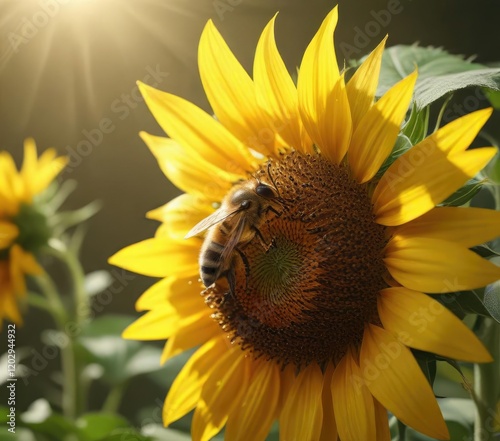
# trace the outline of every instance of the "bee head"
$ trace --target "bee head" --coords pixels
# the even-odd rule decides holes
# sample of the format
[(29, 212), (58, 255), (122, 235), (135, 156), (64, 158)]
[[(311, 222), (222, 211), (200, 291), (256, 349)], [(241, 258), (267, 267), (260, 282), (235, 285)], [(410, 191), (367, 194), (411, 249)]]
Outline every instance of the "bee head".
[(271, 199), (276, 197), (276, 193), (274, 189), (270, 186), (261, 182), (259, 182), (255, 189), (255, 192), (260, 196), (266, 198)]

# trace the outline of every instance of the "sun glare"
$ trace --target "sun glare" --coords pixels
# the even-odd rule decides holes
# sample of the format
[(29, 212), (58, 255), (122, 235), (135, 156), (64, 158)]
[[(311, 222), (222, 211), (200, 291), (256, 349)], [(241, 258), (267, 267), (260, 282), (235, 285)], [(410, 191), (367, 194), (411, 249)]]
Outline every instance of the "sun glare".
[(28, 121), (35, 103), (42, 99), (40, 83), (54, 81), (53, 87), (62, 88), (65, 98), (63, 113), (78, 117), (82, 111), (95, 117), (99, 113), (98, 96), (106, 93), (118, 78), (122, 77), (124, 71), (132, 69), (145, 58), (145, 67), (149, 56), (157, 62), (173, 59), (177, 61), (182, 58), (183, 44), (178, 35), (181, 30), (180, 17), (186, 18), (191, 15), (186, 6), (178, 0), (171, 1), (153, 0), (30, 0), (8, 3), (0, 17), (0, 72), (15, 78), (19, 78), (19, 72), (28, 77), (29, 86), (23, 91), (23, 117)]

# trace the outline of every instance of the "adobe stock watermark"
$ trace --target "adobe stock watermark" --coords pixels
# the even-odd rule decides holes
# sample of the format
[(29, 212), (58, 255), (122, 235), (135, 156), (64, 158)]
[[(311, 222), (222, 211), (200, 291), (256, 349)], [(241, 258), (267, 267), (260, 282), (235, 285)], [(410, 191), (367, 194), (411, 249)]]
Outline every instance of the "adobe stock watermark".
[(19, 52), (20, 48), (28, 44), (43, 29), (48, 25), (50, 21), (60, 13), (62, 6), (69, 4), (72, 0), (39, 0), (36, 10), (29, 15), (23, 17), (18, 24), (15, 29), (7, 34), (8, 47), (15, 53)]
[[(367, 21), (363, 27), (357, 26), (354, 27), (355, 35), (351, 44), (346, 42), (340, 42), (339, 48), (346, 60), (354, 57), (352, 56), (358, 57), (363, 54), (374, 38), (380, 37), (382, 32), (389, 26), (394, 16), (401, 14), (405, 10), (401, 0), (388, 0), (386, 7), (377, 11), (371, 9), (370, 14), (373, 20)], [(411, 2), (413, 0), (406, 0), (407, 2)]]
[(23, 364), (23, 374), (21, 377), (24, 385), (28, 386), (32, 376), (35, 377), (48, 366), (50, 361), (58, 357), (62, 348), (66, 347), (71, 339), (78, 337), (86, 326), (97, 314), (101, 312), (113, 301), (114, 295), (119, 294), (133, 280), (138, 276), (122, 269), (113, 269), (110, 271), (113, 281), (107, 289), (94, 296), (90, 308), (90, 312), (87, 308), (76, 311), (77, 316), (85, 319), (84, 321), (78, 320), (70, 320), (64, 324), (64, 332), (53, 332), (48, 335), (48, 342), (39, 350), (32, 348), (30, 352), (31, 357)]
[[(255, 152), (263, 152), (274, 149), (275, 140), (288, 128), (295, 122), (294, 118), (290, 115), (285, 114), (280, 120), (263, 120), (260, 128), (256, 129), (250, 136), (242, 140), (245, 147)], [(220, 194), (226, 193), (227, 189), (227, 177), (222, 177), (216, 176), (204, 186), (204, 195), (210, 199), (217, 200), (220, 198)], [(220, 168), (226, 172), (236, 175), (241, 174), (241, 164), (234, 159), (228, 159), (226, 163), (220, 164)]]
[[(94, 148), (101, 145), (106, 135), (113, 133), (116, 130), (118, 121), (123, 121), (129, 117), (131, 113), (144, 99), (141, 95), (137, 85), (135, 85), (127, 92), (125, 92), (111, 102), (109, 107), (112, 117), (105, 117), (100, 120), (96, 127), (81, 130), (83, 138), (73, 146), (68, 145), (65, 147), (69, 162), (61, 174), (70, 173), (82, 163), (82, 161), (92, 153)], [(154, 87), (157, 87), (171, 74), (162, 70), (160, 65), (153, 66), (146, 66), (146, 74), (141, 81)]]
[(228, 12), (230, 12), (234, 11), (235, 7), (239, 5), (244, 1), (242, 0), (214, 0), (212, 4), (215, 11), (221, 21), (225, 20), (224, 19), (224, 15)]
[(487, 105), (490, 105), (489, 101), (487, 97), (481, 88), (476, 87), (473, 92), (462, 99), (461, 102), (452, 102), (450, 105), (449, 103), (447, 108), (443, 114), (442, 121), (443, 125), (452, 121), (455, 119), (483, 108)]

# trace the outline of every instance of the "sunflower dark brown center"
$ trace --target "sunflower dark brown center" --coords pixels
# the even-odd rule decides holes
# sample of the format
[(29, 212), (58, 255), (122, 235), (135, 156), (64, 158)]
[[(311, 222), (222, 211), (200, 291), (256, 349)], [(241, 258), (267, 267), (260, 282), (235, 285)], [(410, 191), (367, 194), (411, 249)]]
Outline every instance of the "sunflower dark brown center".
[(281, 202), (274, 205), (278, 214), (269, 209), (265, 215), (265, 221), (259, 228), (259, 233), (249, 243), (242, 245), (234, 256), (233, 265), (235, 279), (234, 288), (228, 291), (219, 284), (205, 292), (207, 303), (216, 310), (214, 317), (242, 346), (256, 355), (273, 359), (282, 365), (290, 363), (301, 366), (314, 360), (321, 364), (337, 359), (344, 354), (349, 344), (360, 344), (365, 323), (377, 320), (377, 294), (384, 286), (385, 267), (382, 258), (386, 240), (385, 228), (375, 222), (371, 203), (365, 186), (359, 184), (349, 176), (347, 167), (334, 165), (319, 155), (314, 156), (291, 153), (263, 168), (256, 174), (259, 180), (277, 185)]

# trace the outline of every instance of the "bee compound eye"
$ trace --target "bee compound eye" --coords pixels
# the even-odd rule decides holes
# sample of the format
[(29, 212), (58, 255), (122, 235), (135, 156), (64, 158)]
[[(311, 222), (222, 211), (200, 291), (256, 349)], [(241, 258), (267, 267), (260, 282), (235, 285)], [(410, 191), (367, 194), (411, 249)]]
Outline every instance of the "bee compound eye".
[(267, 198), (273, 198), (276, 196), (274, 191), (270, 186), (261, 183), (256, 186), (256, 192), (259, 196)]

